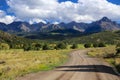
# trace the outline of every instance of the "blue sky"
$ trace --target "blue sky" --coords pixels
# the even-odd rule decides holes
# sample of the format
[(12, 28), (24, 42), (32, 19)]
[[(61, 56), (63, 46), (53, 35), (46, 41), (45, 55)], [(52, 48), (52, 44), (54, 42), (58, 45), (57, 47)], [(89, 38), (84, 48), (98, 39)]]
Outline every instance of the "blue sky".
[(77, 3), (76, 2), (79, 0), (59, 0), (59, 2), (70, 1)]
[(5, 0), (0, 0), (0, 9), (6, 10), (8, 8)]
[(43, 0), (37, 0), (36, 2), (33, 0), (0, 0), (0, 22), (9, 23), (20, 20), (23, 21), (27, 21), (31, 23), (38, 22), (43, 22), (47, 21), (52, 22), (68, 22), (72, 21), (81, 22), (91, 22), (99, 19), (105, 16), (109, 17), (111, 19), (119, 22), (120, 20), (120, 13), (119, 15), (120, 9), (120, 0), (78, 0), (80, 1), (76, 0), (51, 0), (47, 1)]
[[(0, 0), (0, 9), (1, 9), (6, 11), (8, 8), (8, 4), (7, 6), (6, 0)], [(107, 0), (110, 2), (115, 4), (120, 5), (120, 0)], [(59, 2), (71, 1), (75, 3), (77, 3), (78, 0), (59, 0)]]
[[(116, 4), (120, 5), (120, 0), (108, 0), (108, 1), (113, 3)], [(59, 0), (59, 2), (70, 1), (75, 2), (75, 3), (79, 0)]]
[(120, 0), (108, 0), (108, 1), (118, 5), (120, 5)]

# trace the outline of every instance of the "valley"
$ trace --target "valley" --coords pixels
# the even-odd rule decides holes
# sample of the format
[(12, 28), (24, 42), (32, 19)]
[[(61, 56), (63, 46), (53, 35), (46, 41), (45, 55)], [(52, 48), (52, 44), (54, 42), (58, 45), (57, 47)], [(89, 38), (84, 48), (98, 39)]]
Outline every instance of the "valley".
[[(114, 71), (114, 67), (119, 73), (120, 63), (120, 54), (119, 56), (120, 50), (119, 52), (120, 44), (120, 26), (106, 17), (103, 17), (101, 20), (93, 22), (89, 24), (72, 22), (67, 24), (63, 23), (57, 24), (49, 24), (51, 23), (46, 24), (40, 23), (31, 25), (25, 22), (14, 22), (10, 24), (6, 25), (7, 24), (0, 24), (0, 75), (0, 79), (4, 80), (16, 80), (14, 79), (21, 80), (50, 80), (48, 79), (55, 80), (78, 80), (80, 79), (85, 80), (89, 78), (89, 79), (94, 80), (118, 80), (120, 79), (118, 74)], [(90, 75), (87, 78), (86, 75)], [(47, 76), (49, 77), (44, 77)]]
[(120, 80), (120, 0), (0, 0), (0, 80)]

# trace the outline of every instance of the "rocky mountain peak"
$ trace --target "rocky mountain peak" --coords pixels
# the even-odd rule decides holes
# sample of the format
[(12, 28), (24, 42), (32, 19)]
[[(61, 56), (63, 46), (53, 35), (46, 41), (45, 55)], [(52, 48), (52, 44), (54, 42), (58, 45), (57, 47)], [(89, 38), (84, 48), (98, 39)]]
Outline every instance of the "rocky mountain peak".
[(111, 22), (111, 20), (109, 18), (105, 17), (104, 17), (99, 21), (107, 22)]

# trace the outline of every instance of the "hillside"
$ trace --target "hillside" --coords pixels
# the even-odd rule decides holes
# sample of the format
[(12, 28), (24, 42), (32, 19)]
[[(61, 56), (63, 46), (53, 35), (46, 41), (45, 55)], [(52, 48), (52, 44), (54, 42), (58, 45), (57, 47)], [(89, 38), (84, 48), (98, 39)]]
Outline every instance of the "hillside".
[[(41, 43), (41, 41), (44, 42), (52, 43), (61, 42), (66, 42), (71, 44), (74, 43), (89, 43), (104, 42), (110, 44), (115, 44), (119, 42), (120, 42), (120, 31), (107, 31), (91, 34), (85, 34), (79, 33), (75, 30), (67, 29), (69, 30), (57, 30), (47, 33), (30, 33), (18, 34), (18, 35), (23, 37), (18, 37), (14, 35), (12, 35), (8, 33), (1, 31), (0, 32), (0, 42), (5, 42), (11, 44), (21, 44), (26, 43), (37, 42)], [(69, 33), (72, 31), (74, 33)], [(26, 39), (27, 38), (29, 39)]]
[[(27, 35), (23, 37), (27, 38), (32, 39), (37, 39), (53, 42), (59, 42), (61, 41), (66, 42), (71, 44), (74, 43), (83, 43), (81, 44), (85, 43), (89, 43), (104, 42), (110, 44), (115, 44), (119, 42), (120, 42), (120, 31), (107, 31), (96, 33), (90, 34), (86, 34), (78, 33), (80, 34), (73, 32), (75, 33), (70, 34), (68, 29), (68, 31), (63, 31), (63, 29), (61, 33), (61, 30), (58, 30), (53, 32), (47, 33), (39, 33), (35, 34), (37, 33), (30, 35), (32, 34), (27, 34)], [(69, 35), (64, 35), (67, 34)]]
[(29, 44), (33, 42), (35, 42), (35, 40), (32, 40), (20, 37), (14, 35), (1, 31), (0, 32), (0, 43), (5, 43), (9, 44), (11, 48), (18, 48), (24, 45), (25, 44)]
[(89, 27), (84, 31), (87, 33), (93, 33), (105, 31), (113, 31), (120, 30), (120, 25), (118, 24), (114, 21), (112, 21), (106, 17), (103, 17), (101, 20), (97, 21), (94, 22), (89, 25)]
[(67, 39), (66, 42), (70, 42), (70, 43), (74, 41), (74, 42), (79, 43), (95, 43), (104, 42), (110, 44), (115, 44), (120, 42), (120, 34), (119, 36), (120, 32), (116, 31), (118, 32), (105, 31), (105, 32), (96, 33), (92, 34), (90, 34), (83, 36), (78, 37), (70, 39)]

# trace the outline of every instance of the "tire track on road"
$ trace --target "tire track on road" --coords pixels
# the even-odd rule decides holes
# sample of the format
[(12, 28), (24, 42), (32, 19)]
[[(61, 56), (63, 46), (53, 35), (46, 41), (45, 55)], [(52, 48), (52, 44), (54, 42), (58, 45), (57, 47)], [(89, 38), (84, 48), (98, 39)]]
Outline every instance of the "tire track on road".
[[(74, 57), (75, 62), (73, 62), (72, 66), (79, 65), (85, 60), (80, 56), (80, 52), (78, 51), (75, 53), (71, 53), (74, 55), (73, 59)], [(71, 73), (66, 72), (64, 73), (55, 80), (63, 80), (63, 79), (65, 80), (69, 80), (77, 73), (75, 72), (69, 72)], [(67, 66), (69, 66), (68, 64)], [(75, 55), (76, 55), (77, 56), (75, 56)], [(69, 68), (68, 69), (69, 71)], [(75, 69), (76, 69), (76, 68), (75, 67)], [(74, 69), (73, 68), (73, 70), (74, 70)], [(65, 78), (66, 79), (64, 79), (64, 78)]]

